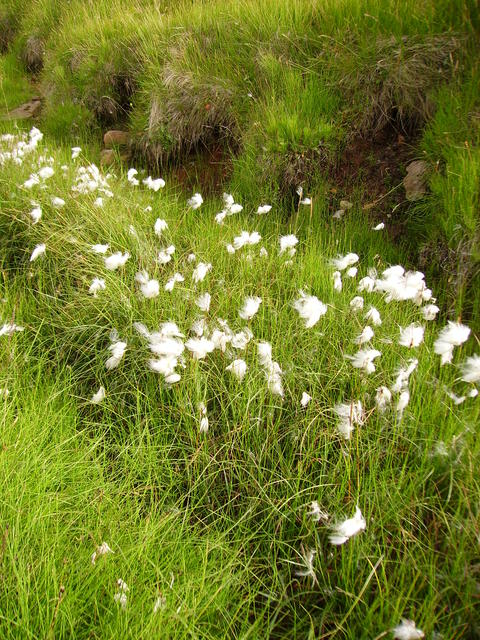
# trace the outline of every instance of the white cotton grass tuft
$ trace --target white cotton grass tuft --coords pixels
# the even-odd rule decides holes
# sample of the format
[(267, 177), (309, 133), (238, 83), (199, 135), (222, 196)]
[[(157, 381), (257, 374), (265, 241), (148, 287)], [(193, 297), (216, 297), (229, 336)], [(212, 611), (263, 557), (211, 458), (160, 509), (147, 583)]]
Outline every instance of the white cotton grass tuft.
[(374, 332), (372, 328), (368, 325), (362, 330), (362, 332), (355, 338), (354, 342), (359, 345), (369, 342), (374, 336)]
[(342, 271), (350, 267), (358, 262), (359, 256), (355, 253), (349, 253), (344, 256), (339, 256), (331, 260), (331, 264), (339, 271)]
[(202, 336), (203, 337), (197, 338), (190, 338), (185, 344), (186, 348), (191, 352), (193, 358), (197, 360), (204, 359), (206, 355), (210, 353), (214, 350), (215, 346), (214, 342)]
[(194, 283), (198, 283), (204, 280), (206, 276), (212, 268), (212, 264), (208, 263), (199, 262), (192, 274), (192, 279)]
[(342, 281), (341, 272), (340, 271), (336, 271), (332, 274), (333, 282), (333, 287), (335, 291), (340, 292), (342, 291), (343, 285)]
[(49, 178), (53, 176), (55, 172), (54, 171), (52, 167), (46, 166), (47, 167), (42, 167), (38, 172), (39, 177), (43, 180), (49, 179)]
[(369, 276), (365, 276), (359, 281), (357, 289), (360, 292), (366, 291), (367, 292), (371, 292), (374, 290), (375, 284), (375, 279)]
[(101, 385), (98, 390), (92, 397), (90, 401), (91, 404), (95, 404), (97, 405), (101, 403), (105, 398), (106, 394), (105, 388)]
[(81, 147), (76, 146), (71, 148), (71, 153), (72, 151), (71, 158), (72, 160), (76, 159), (80, 154), (82, 150)]
[(312, 399), (312, 398), (308, 393), (304, 391), (302, 394), (302, 396), (300, 402), (301, 406), (304, 408), (309, 404)]
[[(190, 329), (197, 337), (201, 337), (207, 331), (208, 327), (207, 322), (205, 318), (199, 318), (193, 322), (190, 328)], [(213, 336), (212, 339), (213, 341)]]
[(2, 327), (0, 327), (0, 337), (3, 336), (11, 336), (15, 333), (18, 332), (22, 332), (24, 331), (24, 327), (18, 325), (13, 322), (8, 322), (10, 323), (4, 323)]
[(434, 350), (436, 354), (441, 356), (441, 365), (452, 362), (454, 347), (463, 344), (468, 338), (470, 334), (470, 328), (458, 322), (449, 321), (447, 326), (443, 328), (434, 344)]
[(178, 382), (181, 378), (180, 374), (175, 370), (177, 366), (185, 348), (182, 340), (183, 335), (175, 322), (170, 321), (162, 324), (157, 332), (150, 333), (144, 325), (138, 322), (134, 323), (134, 327), (139, 334), (149, 342), (149, 348), (155, 358), (150, 359), (148, 364), (150, 369), (154, 372), (163, 375), (167, 385), (172, 385)]
[(127, 343), (119, 340), (114, 340), (108, 348), (112, 355), (108, 358), (105, 364), (107, 370), (111, 370), (117, 368), (125, 353), (127, 347)]
[(400, 346), (404, 346), (410, 348), (414, 348), (419, 346), (423, 342), (424, 336), (424, 327), (417, 324), (413, 323), (404, 328), (400, 327), (400, 336), (398, 342)]
[(37, 224), (40, 220), (42, 216), (42, 211), (41, 207), (37, 205), (29, 212), (33, 224)]
[(234, 349), (244, 350), (253, 337), (253, 334), (247, 326), (245, 329), (236, 333), (231, 336), (231, 344)]
[(424, 633), (421, 629), (417, 628), (415, 622), (408, 619), (402, 618), (401, 623), (392, 629), (393, 636), (395, 640), (418, 640), (425, 637)]
[(187, 202), (188, 206), (194, 210), (198, 209), (203, 203), (203, 199), (200, 193), (195, 193)]
[(260, 205), (258, 208), (256, 213), (259, 215), (262, 215), (268, 213), (272, 208), (272, 206), (267, 204), (263, 205)]
[(138, 173), (138, 171), (134, 168), (130, 168), (127, 173), (127, 179), (129, 183), (133, 186), (138, 186), (139, 184), (139, 180), (135, 177)]
[(298, 566), (303, 567), (299, 570), (295, 570), (295, 575), (298, 577), (310, 577), (315, 585), (318, 583), (314, 569), (313, 563), (316, 554), (316, 550), (310, 549), (306, 552), (302, 553), (302, 563), (292, 563)]
[(97, 559), (110, 553), (114, 553), (114, 552), (110, 547), (107, 542), (104, 541), (103, 543), (96, 548), (91, 557), (91, 564), (95, 564)]
[(207, 414), (207, 410), (205, 405), (202, 401), (199, 405), (200, 417), (199, 432), (204, 433), (208, 432), (209, 426), (209, 422)]
[(304, 197), (304, 195), (303, 186), (299, 185), (301, 186), (297, 187), (296, 192), (298, 194), (299, 198), (299, 205), (311, 205), (311, 198), (307, 197)]
[(175, 248), (174, 244), (160, 250), (157, 256), (157, 263), (161, 265), (163, 265), (167, 264), (171, 261), (172, 257), (175, 252)]
[(223, 224), (224, 219), (228, 216), (230, 216), (240, 212), (243, 210), (243, 206), (237, 203), (235, 203), (234, 198), (231, 194), (223, 193), (224, 209), (215, 216), (215, 219), (218, 224)]
[(300, 298), (293, 303), (293, 306), (303, 320), (306, 328), (312, 328), (327, 311), (327, 305), (320, 301), (316, 296), (308, 295), (301, 289), (299, 292)]
[(59, 209), (64, 207), (66, 203), (65, 204), (65, 200), (57, 196), (51, 198), (51, 203), (53, 207)]
[(382, 386), (377, 389), (375, 399), (376, 407), (380, 413), (384, 413), (387, 409), (391, 403), (392, 397), (391, 391), (385, 386)]
[(202, 311), (208, 313), (210, 307), (211, 301), (211, 297), (210, 293), (206, 292), (198, 297), (195, 302), (196, 306)]
[(310, 511), (306, 513), (315, 522), (328, 522), (329, 518), (329, 514), (321, 509), (319, 505), (318, 501), (312, 501), (310, 505)]
[(154, 231), (157, 236), (161, 236), (163, 231), (167, 230), (168, 228), (168, 224), (164, 219), (158, 218), (157, 219), (154, 224)]
[(117, 580), (117, 591), (114, 596), (114, 601), (121, 606), (122, 609), (125, 610), (127, 605), (127, 593), (129, 589), (126, 583), (125, 583), (121, 578)]
[(177, 272), (167, 281), (164, 287), (165, 291), (171, 292), (174, 288), (176, 283), (183, 282), (185, 277), (181, 274)]
[(346, 439), (350, 439), (352, 433), (354, 429), (355, 425), (362, 425), (365, 420), (365, 413), (361, 401), (355, 401), (357, 402), (343, 403), (338, 403), (333, 410), (339, 419), (336, 425), (338, 432)]
[(346, 276), (352, 278), (356, 277), (356, 276), (358, 272), (358, 268), (356, 267), (351, 267), (346, 270)]
[(385, 224), (382, 222), (372, 228), (372, 230), (377, 231), (383, 230), (385, 228)]
[(408, 389), (404, 389), (400, 394), (397, 402), (396, 407), (397, 414), (399, 419), (402, 419), (404, 411), (408, 405), (410, 400), (410, 394)]
[(40, 244), (37, 244), (33, 250), (30, 257), (29, 261), (32, 262), (42, 255), (45, 254), (46, 249), (46, 245), (44, 243)]
[(436, 319), (436, 317), (440, 310), (439, 307), (434, 304), (429, 304), (427, 305), (426, 305), (421, 308), (421, 312), (424, 319), (424, 320), (428, 321), (432, 321)]
[(272, 347), (270, 343), (266, 342), (260, 342), (257, 346), (258, 359), (262, 367), (263, 367), (269, 390), (273, 395), (277, 395), (283, 399), (284, 394), (281, 375), (282, 375), (282, 371), (278, 363), (272, 360)]
[(331, 527), (332, 532), (329, 536), (329, 540), (331, 544), (338, 546), (343, 544), (351, 538), (366, 529), (366, 522), (359, 507), (357, 506), (354, 516)]
[(272, 347), (270, 343), (266, 342), (260, 342), (257, 346), (257, 352), (259, 361), (262, 366), (267, 366), (271, 362), (272, 358)]
[(39, 174), (31, 174), (29, 178), (24, 182), (22, 186), (27, 189), (32, 189), (32, 188), (40, 183), (40, 179), (38, 175)]
[(418, 359), (411, 359), (408, 361), (408, 365), (397, 370), (396, 376), (396, 380), (394, 384), (391, 388), (391, 391), (395, 393), (399, 393), (407, 387), (410, 376), (417, 367), (418, 365)]
[(130, 256), (129, 252), (122, 253), (118, 251), (107, 257), (104, 260), (105, 267), (109, 270), (115, 270), (120, 267), (125, 265)]
[[(250, 232), (243, 230), (240, 235), (235, 237), (232, 245), (227, 245), (227, 250), (229, 253), (233, 253), (238, 250), (246, 246), (253, 246), (259, 243), (262, 239), (260, 234), (256, 231)], [(228, 247), (233, 247), (233, 251), (230, 249)]]
[(106, 289), (106, 284), (104, 279), (95, 277), (92, 281), (89, 288), (89, 293), (93, 294), (94, 297), (98, 297), (98, 292)]
[(281, 236), (279, 240), (280, 246), (279, 254), (284, 254), (282, 253), (288, 252), (290, 256), (294, 255), (296, 250), (296, 246), (298, 243), (298, 238), (293, 234), (288, 234), (290, 235)]
[(467, 358), (465, 362), (461, 365), (461, 369), (462, 373), (461, 380), (468, 383), (475, 383), (480, 381), (480, 355), (475, 354)]
[(149, 176), (141, 182), (147, 187), (147, 188), (156, 192), (160, 189), (165, 187), (165, 181), (161, 178), (154, 179), (150, 176)]
[(393, 300), (402, 301), (411, 300), (419, 306), (425, 301), (432, 299), (432, 291), (426, 287), (424, 273), (417, 271), (407, 271), (400, 265), (394, 265), (383, 271), (382, 278), (375, 279), (375, 291), (386, 293), (385, 298), (386, 302), (390, 302)]
[(355, 312), (363, 310), (364, 306), (364, 301), (363, 297), (359, 296), (355, 296), (350, 302), (349, 305), (351, 309)]
[(371, 322), (374, 326), (380, 326), (382, 323), (381, 317), (379, 312), (375, 307), (371, 306), (370, 306), (369, 310), (365, 313), (364, 318), (367, 322)]
[(246, 374), (247, 366), (246, 362), (242, 359), (235, 359), (231, 364), (226, 367), (226, 370), (230, 372), (240, 381), (242, 381)]
[(93, 253), (100, 254), (105, 254), (111, 246), (108, 244), (95, 244), (90, 246)]
[(166, 606), (167, 601), (165, 597), (166, 596), (161, 595), (156, 598), (153, 608), (153, 613), (155, 614)]
[(238, 312), (240, 317), (244, 320), (249, 320), (255, 316), (262, 302), (261, 298), (257, 296), (251, 297), (246, 297), (244, 303), (242, 307)]
[(361, 369), (367, 374), (373, 373), (376, 369), (374, 362), (375, 359), (381, 356), (381, 352), (375, 349), (362, 349), (357, 352), (354, 356), (346, 355), (345, 358), (351, 361), (353, 367), (356, 368)]
[(140, 290), (143, 296), (147, 299), (151, 299), (156, 297), (159, 295), (160, 289), (159, 282), (154, 279), (150, 279), (147, 271), (143, 271), (137, 273), (135, 277), (136, 282), (140, 285)]
[(458, 396), (454, 393), (445, 388), (445, 391), (448, 397), (453, 400), (453, 401), (455, 405), (459, 405), (463, 403), (466, 399), (466, 396)]

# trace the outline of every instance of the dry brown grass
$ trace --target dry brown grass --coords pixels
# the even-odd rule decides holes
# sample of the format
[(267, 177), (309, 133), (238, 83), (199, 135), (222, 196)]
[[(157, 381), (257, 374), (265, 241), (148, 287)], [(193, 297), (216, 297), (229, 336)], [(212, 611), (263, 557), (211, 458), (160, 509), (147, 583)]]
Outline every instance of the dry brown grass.
[(354, 106), (354, 131), (368, 135), (375, 134), (393, 120), (403, 129), (410, 131), (419, 127), (432, 116), (435, 106), (431, 97), (432, 91), (442, 82), (449, 81), (459, 69), (465, 41), (461, 36), (449, 33), (430, 36), (405, 36), (400, 39), (393, 37), (377, 39), (366, 53), (351, 57), (351, 51), (355, 49), (350, 46), (347, 56), (342, 49), (335, 58), (334, 64), (336, 68), (339, 85), (347, 95), (351, 96)]
[(197, 77), (193, 72), (178, 71), (171, 66), (166, 66), (163, 71), (163, 80), (160, 94), (151, 98), (147, 130), (140, 135), (137, 144), (139, 149), (145, 153), (150, 163), (161, 164), (167, 159), (177, 160), (202, 147), (207, 147), (224, 142), (232, 142), (239, 138), (238, 125), (235, 115), (232, 110), (233, 88), (228, 86), (227, 82), (220, 78)]
[(40, 72), (43, 68), (44, 64), (45, 48), (45, 44), (43, 40), (33, 34), (32, 36), (28, 37), (22, 52), (22, 58), (25, 68), (30, 72), (35, 74)]
[(5, 14), (0, 14), (0, 53), (5, 53), (8, 49), (10, 44), (13, 40), (16, 34), (16, 24), (14, 20), (9, 15)]

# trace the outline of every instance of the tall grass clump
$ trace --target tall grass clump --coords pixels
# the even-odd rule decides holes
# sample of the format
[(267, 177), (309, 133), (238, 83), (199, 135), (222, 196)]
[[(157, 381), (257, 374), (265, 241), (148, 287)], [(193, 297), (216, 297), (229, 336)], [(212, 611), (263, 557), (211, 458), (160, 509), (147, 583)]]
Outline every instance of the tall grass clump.
[(458, 314), (463, 313), (476, 324), (479, 318), (478, 299), (474, 292), (478, 286), (479, 264), (479, 226), (478, 209), (480, 200), (479, 187), (480, 157), (479, 153), (480, 129), (478, 118), (479, 99), (478, 88), (478, 68), (474, 67), (465, 80), (444, 88), (436, 96), (437, 109), (434, 117), (425, 130), (419, 148), (431, 167), (429, 182), (430, 191), (426, 198), (418, 203), (410, 213), (412, 232), (417, 238), (422, 263), (428, 268), (431, 274), (442, 282), (447, 292), (447, 304)]

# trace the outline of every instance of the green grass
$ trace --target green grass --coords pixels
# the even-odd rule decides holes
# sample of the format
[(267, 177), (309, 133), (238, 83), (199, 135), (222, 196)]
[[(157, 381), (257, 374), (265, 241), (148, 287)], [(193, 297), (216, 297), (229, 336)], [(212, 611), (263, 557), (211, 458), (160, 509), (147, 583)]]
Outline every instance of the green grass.
[[(407, 258), (383, 233), (373, 232), (367, 216), (356, 207), (334, 227), (322, 199), (315, 197), (312, 215), (306, 206), (286, 221), (280, 209), (258, 218), (252, 214), (261, 201), (242, 200), (245, 209), (218, 226), (213, 220), (222, 203), (211, 198), (197, 212), (187, 209), (184, 194), (171, 184), (157, 194), (128, 184), (122, 172), (109, 179), (114, 196), (101, 210), (93, 206), (94, 195), (71, 194), (75, 170), (89, 156), (69, 161), (70, 152), (46, 139), (21, 167), (5, 163), (0, 184), (0, 227), (2, 270), (2, 319), (22, 324), (26, 331), (0, 339), (2, 387), (11, 391), (2, 401), (1, 505), (3, 582), (0, 596), (3, 637), (86, 637), (257, 638), (374, 638), (396, 625), (402, 616), (412, 618), (430, 637), (435, 630), (447, 637), (474, 637), (478, 633), (476, 555), (478, 540), (478, 400), (470, 399), (456, 407), (444, 389), (466, 392), (456, 365), (475, 350), (474, 338), (455, 352), (454, 366), (441, 367), (433, 349), (438, 323), (427, 323), (425, 344), (412, 352), (396, 343), (399, 327), (422, 318), (413, 303), (386, 303), (378, 293), (363, 294), (383, 315), (373, 344), (382, 351), (375, 374), (364, 376), (343, 357), (358, 350), (353, 340), (363, 327), (362, 316), (349, 308), (359, 278), (372, 266), (380, 270)], [(147, 366), (149, 351), (132, 326), (140, 320), (151, 330), (171, 319), (188, 335), (191, 322), (200, 315), (193, 301), (204, 290), (213, 294), (207, 322), (212, 329), (221, 317), (236, 331), (247, 324), (237, 316), (245, 295), (261, 295), (260, 311), (249, 323), (255, 338), (245, 352), (235, 353), (249, 364), (245, 380), (238, 382), (224, 369), (234, 355), (217, 351), (198, 363), (187, 354), (181, 381), (170, 389)], [(396, 369), (414, 355), (420, 363), (410, 382), (411, 401), (401, 422), (392, 410), (382, 416), (373, 409), (376, 387), (394, 383)], [(358, 502), (367, 520), (367, 529), (339, 548), (328, 543), (328, 526), (314, 523), (307, 513), (313, 499), (335, 520), (351, 517)], [(337, 434), (334, 404), (361, 398), (369, 417), (347, 442)], [(283, 371), (284, 400), (269, 394), (254, 343), (267, 339)], [(306, 329), (291, 305), (303, 286), (330, 306), (314, 329)], [(345, 279), (342, 293), (334, 292), (329, 258), (352, 249), (360, 254), (359, 276)], [(132, 254), (124, 269), (109, 273), (88, 247), (95, 242), (109, 242), (112, 249)], [(44, 190), (20, 188), (48, 147), (56, 171)], [(259, 231), (269, 256), (259, 257), (259, 245), (229, 256), (224, 245), (243, 229)], [(161, 282), (160, 296), (150, 301), (140, 297), (133, 277), (141, 267)], [(105, 370), (111, 328), (129, 344), (118, 370)], [(303, 550), (312, 548), (317, 552), (314, 566), (318, 584), (294, 574)], [(294, 230), (301, 242), (291, 264), (278, 253), (278, 237)], [(187, 255), (214, 264), (205, 281), (194, 287)], [(172, 242), (177, 246), (172, 262), (162, 268), (154, 263), (157, 250)], [(113, 600), (118, 577), (130, 586), (125, 612)], [(115, 552), (92, 566), (89, 556), (104, 539)], [(107, 289), (94, 298), (87, 291), (93, 276), (105, 277)], [(199, 402), (206, 403), (210, 425), (207, 434), (199, 433)], [(163, 283), (177, 270), (186, 277), (171, 293), (163, 292)], [(32, 197), (43, 207), (43, 217), (35, 226), (28, 220)], [(152, 231), (156, 217), (166, 218), (169, 227), (160, 241)], [(97, 407), (88, 402), (101, 383), (107, 388), (105, 402)], [(46, 254), (30, 264), (31, 249), (40, 241), (47, 244)], [(49, 204), (52, 195), (64, 197), (67, 206), (57, 211)], [(303, 390), (314, 398), (305, 410), (299, 405)], [(161, 593), (166, 606), (153, 616), (154, 602)]]
[[(9, 52), (0, 59), (0, 105), (6, 112), (43, 89), (46, 105), (38, 123), (46, 138), (19, 165), (0, 157), (0, 323), (15, 321), (26, 330), (0, 338), (0, 391), (0, 442), (0, 637), (10, 638), (370, 638), (388, 637), (403, 616), (414, 620), (428, 638), (478, 638), (479, 400), (470, 396), (458, 406), (448, 394), (465, 395), (472, 387), (460, 381), (460, 363), (479, 350), (478, 248), (479, 157), (478, 10), (471, 1), (251, 0), (216, 2), (7, 0), (0, 10), (0, 47), (8, 39)], [(170, 319), (190, 338), (192, 322), (204, 315), (210, 332), (224, 319), (235, 333), (248, 325), (254, 335), (246, 350), (218, 349), (197, 363), (186, 349), (178, 383), (169, 388), (148, 366), (150, 350), (133, 325), (142, 321), (151, 332)], [(101, 132), (112, 127), (129, 128), (135, 139), (135, 166), (165, 178), (168, 185), (157, 193), (127, 183), (127, 166), (112, 166), (108, 183), (114, 195), (96, 208), (97, 190), (85, 195), (71, 191), (79, 167), (98, 162)], [(378, 292), (364, 293), (365, 310), (356, 314), (349, 306), (361, 277), (396, 264), (423, 271), (441, 310), (437, 322), (426, 322), (413, 302), (388, 302)], [(401, 186), (387, 173), (372, 186), (371, 173), (383, 161), (378, 144), (386, 130), (388, 140), (404, 135), (410, 158), (425, 158), (431, 167), (427, 196), (415, 203), (405, 202)], [(420, 361), (409, 382), (410, 402), (401, 420), (392, 406), (383, 416), (374, 406), (377, 387), (394, 385), (397, 370), (413, 356)], [(370, 303), (382, 314), (371, 345), (383, 352), (372, 375), (364, 375), (349, 362)], [(357, 504), (366, 518), (366, 529), (338, 548), (329, 543), (329, 524), (314, 522), (308, 514), (312, 500), (330, 515), (330, 524), (352, 516)], [(445, 322), (459, 317), (473, 329), (468, 342), (455, 350), (453, 364), (441, 367), (433, 345)], [(334, 405), (361, 399), (368, 416), (347, 441), (338, 433)], [(308, 330), (292, 306), (302, 288), (328, 304), (327, 314)], [(282, 371), (284, 399), (270, 393), (256, 348), (266, 339)], [(356, 277), (344, 276), (342, 292), (334, 291), (331, 258), (352, 251), (360, 255)], [(128, 251), (131, 257), (119, 271), (108, 271), (90, 248), (93, 243), (110, 243), (110, 251)], [(425, 343), (411, 350), (398, 344), (399, 328), (414, 322), (425, 324)], [(161, 284), (158, 298), (142, 298), (134, 275), (145, 268)], [(128, 345), (118, 369), (106, 370), (113, 328)], [(260, 232), (262, 242), (229, 255), (225, 246), (244, 230)], [(223, 190), (231, 192), (244, 210), (216, 225)], [(29, 191), (20, 185), (51, 159), (55, 175)], [(246, 295), (263, 298), (258, 313), (247, 323), (237, 315)], [(294, 258), (279, 254), (279, 236), (293, 233), (300, 239)], [(296, 574), (308, 549), (315, 549), (315, 581)], [(193, 283), (191, 253), (213, 267), (202, 283)], [(187, 208), (185, 184), (202, 191), (206, 201), (198, 211)], [(240, 383), (225, 368), (235, 358), (243, 358), (249, 369)], [(32, 85), (23, 71), (37, 51), (44, 51)], [(346, 155), (359, 152), (366, 160), (342, 178)], [(114, 600), (119, 577), (129, 586), (125, 611)], [(160, 247), (176, 245), (172, 261), (162, 267), (155, 261)], [(91, 564), (91, 554), (105, 540), (115, 552)], [(31, 124), (1, 122), (0, 133), (18, 134)], [(343, 197), (354, 203), (341, 220), (331, 218)], [(211, 294), (210, 310), (203, 315), (194, 302), (205, 291)], [(88, 289), (94, 277), (105, 278), (106, 289), (93, 298)], [(313, 206), (299, 206), (295, 188), (302, 184)], [(167, 293), (163, 284), (177, 271), (186, 278)], [(200, 433), (200, 403), (206, 404), (210, 429)], [(226, 164), (227, 179), (218, 179), (209, 160)], [(30, 263), (31, 252), (38, 243), (46, 243), (46, 254)], [(158, 217), (169, 223), (160, 239), (152, 231)], [(102, 384), (107, 393), (98, 407), (89, 400)], [(43, 209), (40, 222), (31, 224), (32, 200)], [(269, 214), (255, 216), (258, 205), (272, 204)], [(79, 144), (84, 151), (72, 162), (70, 147)], [(52, 207), (53, 195), (67, 201), (63, 209)], [(304, 409), (299, 402), (304, 391), (314, 398)], [(384, 220), (385, 231), (371, 229)]]
[(0, 113), (5, 114), (32, 98), (36, 94), (28, 78), (22, 72), (18, 60), (11, 54), (0, 57)]

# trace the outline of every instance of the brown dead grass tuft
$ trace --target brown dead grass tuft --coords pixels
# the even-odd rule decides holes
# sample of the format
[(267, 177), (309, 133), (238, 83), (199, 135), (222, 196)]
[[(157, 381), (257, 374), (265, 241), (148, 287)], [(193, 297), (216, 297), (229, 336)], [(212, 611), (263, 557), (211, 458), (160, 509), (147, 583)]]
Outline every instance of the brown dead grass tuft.
[(356, 108), (354, 130), (367, 135), (374, 134), (380, 131), (393, 120), (406, 131), (412, 131), (423, 125), (433, 114), (434, 105), (431, 99), (431, 93), (439, 84), (452, 78), (460, 65), (465, 39), (458, 35), (449, 33), (430, 36), (405, 36), (400, 39), (393, 37), (377, 39), (366, 52), (362, 52), (352, 58), (351, 53), (353, 47), (345, 54), (343, 49), (336, 57), (334, 65), (338, 68), (339, 83), (347, 95), (351, 96)]
[(27, 39), (22, 52), (22, 60), (25, 67), (28, 71), (35, 74), (40, 72), (43, 68), (44, 64), (45, 49), (45, 45), (42, 39), (33, 35)]
[(167, 158), (176, 161), (202, 147), (208, 147), (235, 141), (239, 137), (237, 123), (231, 107), (233, 98), (233, 91), (224, 80), (217, 78), (199, 78), (190, 72), (179, 71), (168, 66), (164, 70), (161, 94), (151, 98), (147, 131), (140, 136), (138, 144), (144, 151), (150, 163), (162, 164)]
[(0, 54), (6, 53), (8, 49), (10, 44), (13, 40), (16, 34), (17, 26), (14, 20), (8, 15), (0, 14)]

